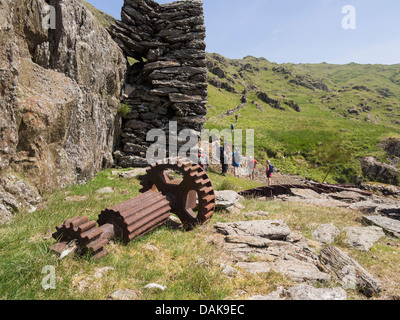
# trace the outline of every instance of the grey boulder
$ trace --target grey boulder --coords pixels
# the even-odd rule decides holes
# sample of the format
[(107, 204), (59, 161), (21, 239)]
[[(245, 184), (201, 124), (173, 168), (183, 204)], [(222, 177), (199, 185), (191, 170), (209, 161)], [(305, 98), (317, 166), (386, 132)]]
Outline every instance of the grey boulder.
[(287, 289), (287, 290), (282, 287), (279, 287), (278, 290), (273, 292), (266, 296), (260, 295), (249, 298), (249, 300), (299, 300), (303, 301), (310, 300), (318, 301), (339, 300), (347, 300), (347, 295), (346, 291), (339, 287), (335, 288), (317, 288), (307, 285), (303, 284), (298, 286)]
[(291, 231), (284, 221), (280, 220), (254, 220), (252, 221), (244, 221), (233, 223), (217, 223), (214, 227), (218, 232), (227, 235), (235, 235), (255, 237), (259, 237), (268, 239), (273, 240), (285, 240), (291, 233)]
[(217, 191), (215, 192), (216, 202), (216, 207), (217, 209), (228, 210), (232, 210), (242, 197), (236, 192), (231, 190), (224, 190), (222, 191)]
[(335, 226), (331, 223), (329, 224), (325, 224), (320, 226), (313, 232), (312, 237), (316, 240), (324, 244), (332, 244), (335, 240), (340, 234), (340, 230)]
[(375, 243), (385, 236), (385, 234), (382, 229), (382, 228), (374, 226), (368, 227), (350, 227), (342, 229), (346, 232), (347, 236), (344, 242), (350, 246), (358, 250), (363, 251), (368, 251), (372, 248)]
[(374, 225), (382, 228), (386, 234), (398, 238), (400, 238), (400, 221), (385, 217), (376, 215), (377, 216), (364, 216), (363, 218), (364, 222), (365, 222), (370, 225)]

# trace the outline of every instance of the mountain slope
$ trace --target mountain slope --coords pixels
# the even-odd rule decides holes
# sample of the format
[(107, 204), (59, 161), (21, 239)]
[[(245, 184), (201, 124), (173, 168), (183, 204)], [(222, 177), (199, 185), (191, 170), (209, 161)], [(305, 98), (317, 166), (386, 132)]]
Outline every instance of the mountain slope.
[[(226, 129), (235, 121), (233, 116), (226, 116), (226, 111), (232, 109), (241, 116), (239, 121), (234, 127), (238, 129), (255, 129), (255, 138), (256, 156), (262, 163), (270, 157), (282, 172), (322, 181), (336, 159), (341, 163), (334, 165), (327, 182), (353, 182), (361, 174), (360, 161), (363, 157), (372, 156), (383, 162), (389, 162), (398, 167), (399, 163), (398, 159), (391, 159), (386, 152), (379, 147), (380, 143), (388, 137), (400, 137), (400, 65), (361, 65), (353, 63), (347, 65), (313, 64), (281, 64), (271, 63), (267, 59), (248, 56), (243, 59), (232, 60), (215, 53), (209, 53), (208, 58), (209, 79), (208, 96), (209, 101), (206, 128)], [(80, 0), (106, 28), (116, 20), (85, 1)]]
[(102, 25), (105, 28), (107, 28), (112, 25), (115, 24), (116, 19), (109, 15), (101, 11), (96, 8), (91, 4), (86, 1), (82, 0), (79, 0), (79, 2), (83, 4), (87, 9), (93, 13), (93, 14)]
[(330, 152), (335, 155), (334, 149), (351, 156), (346, 159), (332, 171), (330, 182), (351, 181), (361, 174), (360, 159), (366, 156), (375, 156), (384, 162), (388, 156), (377, 145), (387, 137), (396, 137), (400, 135), (400, 65), (363, 65), (353, 64), (345, 65), (313, 64), (285, 64), (279, 65), (262, 58), (247, 57), (240, 60), (231, 60), (217, 54), (208, 54), (209, 80), (209, 112), (206, 127), (220, 129), (229, 128), (231, 123), (235, 123), (234, 116), (227, 116), (227, 110), (232, 109), (241, 116), (235, 129), (255, 129), (256, 156), (263, 161), (272, 156), (277, 166), (287, 173), (297, 174), (322, 181), (331, 165), (322, 155)]

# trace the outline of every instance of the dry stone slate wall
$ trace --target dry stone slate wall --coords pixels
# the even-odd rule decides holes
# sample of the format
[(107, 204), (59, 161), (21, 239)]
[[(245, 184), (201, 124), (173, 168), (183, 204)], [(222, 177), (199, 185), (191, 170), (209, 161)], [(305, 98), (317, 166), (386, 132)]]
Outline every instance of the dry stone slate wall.
[(140, 159), (145, 157), (147, 148), (153, 142), (146, 142), (146, 136), (148, 131), (155, 128), (162, 128), (168, 135), (168, 125), (170, 121), (177, 121), (179, 131), (185, 128), (200, 131), (205, 121), (207, 97), (207, 75), (205, 45), (205, 31), (203, 9), (203, 2), (199, 0), (192, 0), (180, 1), (161, 5), (151, 0), (125, 0), (121, 16), (123, 21), (118, 21), (110, 30), (111, 35), (127, 56), (137, 60), (128, 67), (123, 97), (123, 102), (130, 107), (130, 112), (124, 115), (122, 129), (120, 150), (115, 155), (121, 167), (140, 165)]

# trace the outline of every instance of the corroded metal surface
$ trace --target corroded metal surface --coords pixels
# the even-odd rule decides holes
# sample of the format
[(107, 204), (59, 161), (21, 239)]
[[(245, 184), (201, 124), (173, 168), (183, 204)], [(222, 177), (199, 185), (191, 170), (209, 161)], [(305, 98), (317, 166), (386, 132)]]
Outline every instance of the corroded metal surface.
[[(172, 212), (176, 214), (187, 229), (199, 224), (207, 223), (211, 218), (215, 210), (215, 198), (214, 189), (208, 175), (200, 166), (182, 158), (170, 158), (151, 166), (142, 180), (142, 194), (125, 202), (103, 210), (96, 221), (89, 221), (89, 217), (75, 217), (66, 221), (57, 227), (53, 237), (60, 242), (52, 246), (52, 250), (61, 253), (68, 248), (69, 243), (75, 241), (77, 245), (79, 254), (89, 254), (96, 258), (101, 258), (107, 254), (105, 247), (111, 239), (121, 238), (126, 244), (138, 237), (146, 234), (160, 226), (166, 224)], [(181, 175), (182, 179), (170, 178), (168, 174), (169, 169)]]
[[(82, 254), (89, 254), (96, 258), (100, 258), (108, 254), (104, 247), (114, 236), (113, 227), (109, 226), (98, 227), (96, 221), (89, 221), (88, 216), (82, 217), (77, 217), (73, 218), (66, 221), (62, 224), (56, 227), (57, 231), (53, 234), (53, 238), (66, 245), (68, 243), (74, 240), (76, 240), (79, 247), (79, 252)], [(52, 249), (59, 252), (63, 250), (61, 245), (54, 245)]]
[(358, 190), (356, 186), (348, 185), (331, 185), (327, 184), (309, 183), (311, 184), (287, 185), (277, 185), (260, 187), (240, 192), (239, 194), (245, 197), (270, 197), (282, 195), (288, 195), (292, 194), (291, 189), (307, 189), (312, 190), (320, 194), (327, 193), (332, 193), (346, 191), (350, 191), (358, 193), (363, 195), (370, 196), (372, 193)]
[(78, 246), (78, 252), (81, 254), (89, 254), (95, 258), (100, 258), (104, 256), (108, 253), (105, 247), (111, 239), (120, 238), (126, 243), (137, 237), (145, 234), (166, 223), (170, 215), (170, 208), (169, 203), (163, 195), (159, 192), (149, 191), (149, 192), (105, 210), (99, 216), (98, 224), (96, 221), (89, 221), (89, 217), (75, 217), (66, 221), (62, 224), (56, 227), (56, 231), (52, 237), (60, 242), (52, 246), (52, 250), (61, 253), (68, 247), (68, 243), (75, 240)]
[(99, 216), (98, 223), (100, 226), (108, 224), (114, 225), (119, 231), (121, 237), (126, 244), (135, 238), (143, 235), (166, 223), (170, 215), (170, 211), (171, 209), (167, 200), (160, 192), (149, 191), (125, 202), (104, 210), (102, 212)]
[[(142, 177), (141, 183), (142, 187), (141, 192), (146, 192), (150, 190), (158, 190), (170, 201), (171, 212), (177, 215), (186, 228), (194, 227), (195, 225), (208, 223), (214, 214), (216, 203), (214, 189), (212, 183), (207, 174), (200, 166), (184, 158), (168, 158), (153, 165), (147, 170), (147, 174)], [(175, 179), (168, 174), (174, 172), (181, 177)]]

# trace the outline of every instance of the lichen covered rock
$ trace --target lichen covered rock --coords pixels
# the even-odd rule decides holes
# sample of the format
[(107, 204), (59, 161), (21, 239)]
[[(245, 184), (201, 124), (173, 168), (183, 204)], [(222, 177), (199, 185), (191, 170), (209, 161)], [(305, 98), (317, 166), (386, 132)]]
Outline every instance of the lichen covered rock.
[[(111, 166), (113, 162), (112, 154), (115, 138), (114, 131), (122, 84), (126, 67), (126, 61), (121, 50), (91, 13), (75, 0), (46, 1), (42, 0), (18, 0), (14, 1), (1, 1), (0, 9), (0, 176), (4, 176), (6, 171), (21, 173), (27, 181), (41, 192), (90, 179), (101, 169)], [(55, 29), (45, 27), (42, 12), (47, 13), (46, 8), (49, 4), (56, 14), (49, 17), (55, 22)]]

